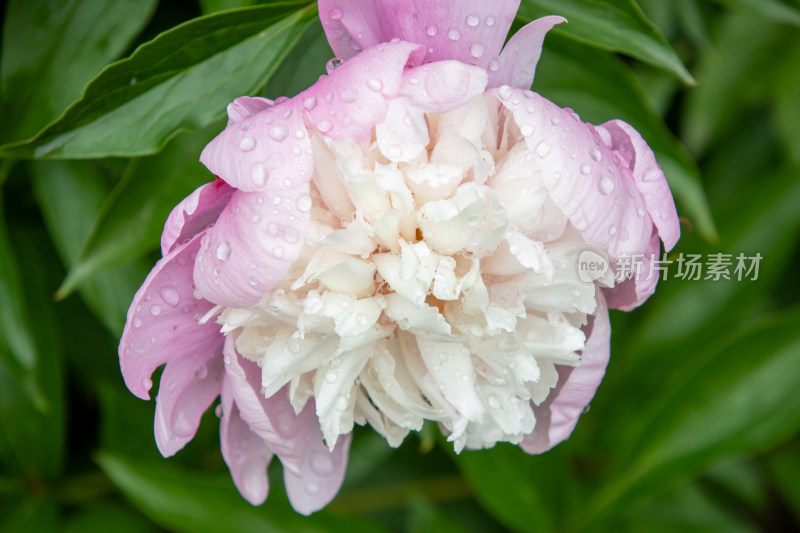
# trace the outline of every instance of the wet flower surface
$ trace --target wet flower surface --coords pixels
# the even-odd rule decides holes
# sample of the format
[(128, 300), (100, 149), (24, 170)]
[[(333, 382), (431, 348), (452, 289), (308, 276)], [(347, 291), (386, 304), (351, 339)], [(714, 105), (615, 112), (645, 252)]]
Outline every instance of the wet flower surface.
[(522, 28), (500, 51), (518, 2), (480, 3), (321, 1), (320, 16), (333, 51), (341, 59), (311, 88), (290, 99), (239, 98), (228, 107), (229, 125), (203, 152), (201, 160), (219, 179), (198, 189), (172, 211), (162, 238), (163, 259), (157, 264), (133, 301), (120, 348), (123, 375), (132, 393), (147, 399), (152, 371), (166, 362), (157, 397), (155, 432), (160, 451), (168, 457), (192, 439), (203, 413), (221, 395), (220, 446), (238, 489), (254, 504), (267, 496), (266, 467), (274, 454), (281, 460), (289, 499), (298, 511), (308, 514), (328, 503), (342, 483), (353, 424), (369, 424), (394, 447), (426, 420), (436, 421), (458, 451), (512, 441), (531, 453), (543, 452), (568, 437), (603, 377), (609, 354), (608, 306), (628, 310), (640, 305), (655, 290), (656, 276), (582, 282), (576, 269), (578, 254), (591, 247), (614, 260), (673, 247), (680, 233), (669, 187), (650, 149), (634, 129), (619, 120), (594, 127), (529, 90), (545, 33), (563, 18), (546, 16)]

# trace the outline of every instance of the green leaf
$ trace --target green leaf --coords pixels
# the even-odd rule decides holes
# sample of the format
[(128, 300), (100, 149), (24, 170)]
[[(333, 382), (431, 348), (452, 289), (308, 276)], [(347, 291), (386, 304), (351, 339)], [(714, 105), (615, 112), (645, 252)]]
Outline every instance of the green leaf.
[(507, 527), (520, 532), (542, 532), (559, 531), (559, 524), (563, 523), (573, 492), (573, 473), (569, 470), (562, 447), (542, 455), (530, 456), (516, 446), (500, 444), (489, 450), (465, 451), (455, 457), (455, 461), (473, 489), (476, 498), (487, 512)]
[[(109, 175), (98, 163), (82, 161), (31, 161), (29, 165), (36, 197), (52, 240), (66, 268), (72, 267), (79, 258), (80, 253), (93, 227), (96, 218), (109, 194)], [(108, 271), (93, 274), (80, 288), (80, 295), (95, 315), (113, 335), (120, 335), (124, 325), (127, 311), (133, 296), (152, 265), (130, 259), (123, 264)]]
[(42, 158), (91, 158), (117, 155), (122, 156), (144, 155), (156, 152), (180, 130), (203, 128), (223, 115), (227, 104), (236, 97), (256, 92), (273, 73), (317, 12), (308, 3), (295, 1), (248, 8), (200, 17), (171, 29), (138, 48), (131, 56), (108, 67), (88, 85), (81, 99), (70, 107), (63, 116), (30, 141), (0, 148), (0, 154)]
[(96, 217), (78, 256), (73, 262), (67, 276), (57, 294), (57, 298), (63, 298), (83, 282), (105, 267), (117, 265), (138, 257), (158, 247), (165, 221), (174, 206), (204, 182), (211, 180), (214, 176), (197, 160), (202, 149), (222, 127), (221, 124), (215, 124), (198, 133), (180, 135), (157, 155), (132, 161), (123, 177), (110, 193)]
[(796, 439), (788, 446), (767, 458), (768, 469), (782, 495), (785, 502), (791, 506), (796, 520), (800, 520), (800, 484), (797, 482), (800, 477), (800, 448)]
[(634, 126), (651, 146), (669, 182), (681, 215), (688, 217), (705, 238), (711, 240), (716, 239), (716, 232), (707, 198), (704, 192), (697, 166), (691, 157), (673, 136), (659, 115), (654, 111), (629, 68), (612, 55), (565, 39), (557, 35), (547, 37), (544, 51), (538, 66), (533, 89), (560, 105), (572, 108), (579, 112), (584, 119), (598, 124), (616, 118), (622, 119)]
[(226, 472), (223, 477), (190, 473), (181, 468), (163, 463), (156, 465), (150, 465), (135, 459), (102, 451), (97, 457), (98, 463), (120, 489), (138, 508), (159, 525), (172, 531), (197, 533), (240, 532), (287, 532), (302, 531), (312, 533), (333, 531), (354, 532), (373, 532), (382, 530), (368, 522), (340, 517), (324, 510), (309, 517), (299, 515), (289, 507), (288, 501), (281, 497), (279, 488), (272, 486), (270, 495), (266, 503), (260, 507), (255, 507), (246, 502), (233, 486)]
[(797, 393), (796, 370), (800, 364), (800, 338), (797, 334), (800, 323), (800, 311), (795, 311), (752, 328), (715, 353), (692, 373), (683, 376), (680, 383), (653, 414), (648, 415), (633, 454), (622, 462), (626, 466), (603, 487), (586, 507), (583, 515), (575, 523), (585, 526), (679, 480), (692, 475), (707, 465), (726, 457), (761, 450), (795, 433), (800, 425), (800, 397)]
[(333, 53), (329, 45), (321, 24), (316, 18), (308, 27), (300, 40), (303, 44), (292, 49), (286, 59), (271, 78), (261, 93), (267, 97), (273, 99), (283, 95), (292, 96), (301, 92), (316, 83), (319, 77), (325, 73), (326, 62), (333, 57)]
[[(26, 221), (12, 220), (9, 225), (13, 246), (20, 265), (25, 265), (17, 281), (18, 294), (24, 298), (25, 306), (14, 311), (23, 313), (17, 317), (17, 324), (31, 324), (32, 349), (36, 355), (33, 365), (22, 379), (9, 370), (4, 361), (0, 361), (0, 428), (15, 456), (15, 460), (5, 466), (11, 471), (22, 473), (34, 480), (52, 480), (60, 476), (64, 460), (64, 425), (63, 366), (61, 347), (50, 296), (57, 275), (49, 265), (57, 264), (51, 250), (42, 246), (48, 241), (42, 230)], [(4, 321), (9, 319), (3, 312)]]
[(560, 15), (569, 20), (567, 24), (556, 26), (555, 31), (576, 40), (607, 51), (621, 52), (673, 73), (687, 84), (693, 84), (694, 80), (675, 52), (658, 29), (645, 16), (634, 0), (523, 0), (518, 15), (528, 20), (532, 20), (547, 15)]
[(159, 530), (140, 515), (116, 503), (95, 503), (80, 509), (67, 520), (63, 530), (64, 533), (107, 533), (111, 524), (115, 533), (157, 533)]
[(800, 120), (796, 117), (800, 117), (800, 71), (797, 67), (800, 61), (800, 44), (796, 39), (789, 42), (787, 47), (781, 55), (781, 61), (783, 68), (776, 80), (776, 92), (775, 119), (778, 125), (779, 132), (788, 152), (795, 164), (800, 165)]
[(58, 525), (58, 513), (56, 504), (51, 501), (29, 497), (20, 504), (15, 506), (13, 510), (7, 515), (0, 518), (0, 529), (5, 533), (55, 533), (59, 530)]
[(200, 4), (202, 8), (203, 13), (207, 14), (250, 6), (257, 4), (256, 0), (200, 0)]
[(741, 9), (758, 15), (777, 23), (800, 26), (800, 10), (784, 3), (778, 0), (715, 0), (719, 3), (727, 6), (733, 8)]
[(7, 5), (3, 30), (2, 57), (0, 64), (0, 92), (5, 96), (0, 107), (0, 121), (4, 126), (0, 131), (0, 142), (5, 143), (29, 138), (56, 118), (75, 100), (79, 98), (86, 83), (107, 64), (122, 54), (150, 18), (156, 5), (156, 0), (94, 0), (88, 3), (77, 0), (64, 0), (56, 2), (45, 0), (11, 0)]

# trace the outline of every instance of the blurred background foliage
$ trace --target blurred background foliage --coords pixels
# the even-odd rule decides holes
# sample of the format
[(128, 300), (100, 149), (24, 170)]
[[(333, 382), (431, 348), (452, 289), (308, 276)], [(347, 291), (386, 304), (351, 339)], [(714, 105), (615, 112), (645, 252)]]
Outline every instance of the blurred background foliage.
[(197, 160), (201, 149), (224, 125), (225, 104), (241, 94), (293, 95), (314, 82), (331, 56), (312, 3), (234, 0), (9, 0), (5, 5), (0, 70), (0, 531), (9, 532), (177, 531), (409, 531), (690, 531), (795, 531), (800, 529), (800, 198), (800, 1), (788, 0), (523, 0), (516, 26), (544, 14), (561, 14), (571, 21), (548, 35), (533, 89), (595, 124), (619, 117), (635, 125), (653, 147), (673, 187), (683, 224), (683, 237), (671, 255), (720, 253), (762, 255), (758, 280), (692, 281), (669, 278), (643, 307), (631, 314), (613, 312), (612, 359), (604, 382), (571, 439), (543, 456), (528, 456), (511, 445), (456, 456), (434, 427), (427, 427), (394, 451), (370, 429), (357, 429), (344, 487), (331, 506), (307, 519), (293, 513), (283, 492), (279, 462), (273, 461), (271, 495), (263, 507), (251, 507), (236, 493), (218, 450), (218, 422), (210, 409), (195, 440), (171, 460), (159, 458), (152, 434), (154, 403), (138, 400), (125, 389), (115, 353), (129, 302), (156, 259), (160, 232), (172, 205), (212, 177)]

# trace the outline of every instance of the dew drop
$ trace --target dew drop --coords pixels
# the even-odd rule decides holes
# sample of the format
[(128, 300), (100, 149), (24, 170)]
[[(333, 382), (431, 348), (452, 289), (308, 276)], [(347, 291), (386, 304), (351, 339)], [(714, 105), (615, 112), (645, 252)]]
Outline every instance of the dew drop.
[(334, 468), (334, 462), (327, 454), (321, 453), (312, 455), (310, 463), (311, 469), (320, 476), (326, 476), (332, 473)]
[(637, 216), (640, 217), (640, 218), (644, 216), (645, 212), (645, 210), (641, 207), (637, 207), (636, 212)]
[(455, 28), (451, 28), (448, 32), (448, 38), (453, 41), (457, 41), (461, 38), (461, 34), (459, 30)]
[(529, 124), (523, 124), (525, 125), (521, 126), (520, 130), (523, 136), (529, 136), (533, 134), (534, 130), (533, 126)]
[(249, 280), (249, 284), (254, 287), (258, 286), (259, 282), (259, 280), (255, 277), (251, 277)]
[(145, 390), (149, 390), (152, 386), (152, 382), (150, 379), (146, 378), (144, 378), (141, 383), (142, 386)]
[(491, 72), (495, 72), (499, 70), (500, 66), (499, 60), (495, 59), (491, 59), (488, 66)]
[(490, 407), (494, 409), (498, 409), (500, 406), (500, 402), (496, 395), (492, 394), (491, 393), (488, 397), (488, 403)]
[(208, 374), (208, 370), (206, 366), (202, 364), (195, 372), (195, 378), (199, 380), (201, 380), (205, 378)]
[(485, 22), (487, 26), (491, 27), (492, 26), (493, 26), (495, 22), (495, 18), (491, 15), (487, 17)]
[(662, 173), (659, 169), (653, 169), (648, 172), (643, 176), (642, 180), (646, 182), (655, 182), (661, 177)]
[(320, 489), (319, 488), (318, 484), (314, 483), (315, 482), (311, 482), (306, 485), (306, 491), (310, 494), (314, 495), (318, 493)]
[(438, 31), (436, 26), (432, 25), (431, 25), (427, 27), (426, 33), (430, 36), (434, 36), (436, 35)]
[(287, 135), (287, 130), (282, 126), (275, 126), (269, 130), (269, 136), (274, 140), (279, 142), (285, 139)]
[(330, 11), (329, 15), (332, 20), (341, 20), (343, 15), (343, 13), (340, 9), (336, 8), (335, 8)]
[(169, 305), (173, 307), (177, 306), (180, 300), (180, 293), (173, 287), (169, 286), (161, 289), (159, 293), (162, 299)]
[(335, 69), (341, 65), (342, 61), (340, 58), (331, 58), (326, 64), (326, 70), (328, 74), (331, 74)]
[(587, 164), (583, 164), (580, 168), (580, 172), (585, 175), (589, 175), (591, 172), (591, 167)]
[(245, 152), (253, 150), (255, 148), (256, 142), (254, 138), (250, 137), (244, 137), (240, 142), (240, 149)]
[(501, 85), (498, 89), (498, 95), (502, 100), (506, 100), (512, 96), (513, 91), (511, 87), (507, 85)]
[(336, 410), (343, 411), (347, 408), (348, 403), (347, 400), (344, 396), (340, 395), (337, 399), (335, 403)]
[(479, 43), (476, 43), (472, 45), (470, 49), (470, 53), (474, 58), (478, 58), (482, 56), (484, 52), (485, 48), (483, 44)]
[(266, 172), (263, 166), (259, 164), (254, 166), (251, 171), (251, 178), (254, 184), (259, 188), (264, 186), (266, 179)]
[(336, 382), (337, 381), (337, 377), (335, 373), (331, 372), (328, 372), (325, 377), (325, 381), (330, 384), (332, 384)]
[(616, 235), (617, 231), (617, 228), (614, 224), (610, 225), (608, 231), (611, 236), (612, 236)]
[(284, 250), (282, 246), (278, 245), (274, 247), (272, 251), (272, 255), (277, 259), (282, 259), (284, 256)]
[(479, 25), (480, 21), (480, 17), (475, 14), (471, 14), (467, 16), (466, 20), (466, 24), (471, 27), (475, 27)]
[(141, 319), (139, 317), (135, 317), (133, 321), (133, 325), (136, 329), (137, 328), (141, 327), (142, 323)]
[(267, 230), (269, 234), (273, 236), (277, 235), (279, 228), (277, 223), (273, 221), (271, 221), (268, 225), (268, 226)]
[(161, 307), (157, 304), (153, 304), (150, 308), (150, 314), (154, 316), (157, 316), (161, 314)]
[(551, 145), (545, 141), (540, 141), (537, 146), (535, 150), (538, 156), (542, 158), (546, 157), (550, 153), (551, 149)]
[(231, 252), (231, 248), (228, 242), (226, 241), (218, 246), (216, 250), (216, 257), (221, 261), (227, 260), (230, 256)]
[(304, 107), (309, 111), (315, 108), (317, 102), (316, 97), (311, 97), (307, 98), (303, 103)]
[(299, 211), (304, 212), (308, 212), (312, 205), (312, 200), (308, 194), (301, 194), (296, 201), (296, 206)]
[(551, 122), (553, 125), (557, 125), (560, 123), (560, 119), (558, 117), (554, 116), (552, 117), (551, 118)]
[(612, 193), (615, 187), (613, 181), (607, 177), (603, 177), (598, 183), (598, 187), (601, 194), (608, 195)]
[(349, 103), (354, 101), (358, 99), (358, 94), (356, 90), (352, 89), (346, 89), (341, 92), (340, 98), (342, 102)]
[(383, 84), (381, 80), (377, 78), (371, 78), (367, 81), (367, 85), (369, 89), (375, 92), (379, 92), (383, 89)]
[(320, 132), (325, 133), (331, 130), (332, 126), (331, 122), (327, 120), (322, 120), (318, 125), (317, 123), (317, 128)]
[(594, 161), (599, 162), (601, 159), (601, 154), (600, 150), (596, 147), (592, 147), (590, 150), (590, 156)]

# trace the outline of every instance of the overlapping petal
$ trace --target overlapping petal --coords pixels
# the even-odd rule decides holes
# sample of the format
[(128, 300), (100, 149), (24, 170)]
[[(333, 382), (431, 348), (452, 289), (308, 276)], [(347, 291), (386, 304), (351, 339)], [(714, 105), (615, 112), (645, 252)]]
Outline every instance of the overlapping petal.
[(195, 297), (192, 285), (192, 270), (200, 245), (200, 240), (207, 234), (203, 231), (187, 243), (179, 245), (157, 263), (135, 296), (127, 315), (127, 320), (119, 348), (121, 369), (126, 384), (131, 392), (143, 399), (149, 399), (148, 392), (152, 385), (150, 378), (155, 369), (163, 364), (200, 354), (214, 353), (221, 339), (219, 325), (212, 321), (200, 323), (205, 314), (214, 306), (211, 302)]
[(217, 180), (203, 185), (197, 189), (174, 208), (167, 219), (161, 239), (161, 245), (162, 255), (165, 256), (179, 244), (184, 242), (214, 224), (229, 201), (234, 189), (221, 180)]

